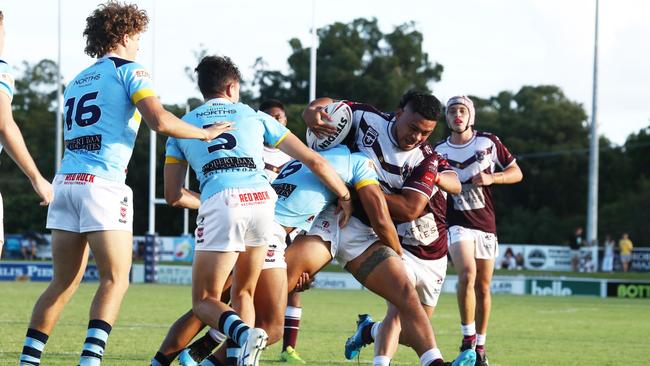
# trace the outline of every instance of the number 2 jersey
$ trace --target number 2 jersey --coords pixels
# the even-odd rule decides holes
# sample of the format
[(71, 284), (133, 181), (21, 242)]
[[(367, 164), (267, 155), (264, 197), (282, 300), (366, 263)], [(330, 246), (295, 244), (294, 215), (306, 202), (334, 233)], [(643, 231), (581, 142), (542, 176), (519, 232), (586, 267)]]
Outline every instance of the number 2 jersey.
[(65, 150), (59, 173), (63, 174), (76, 173), (88, 173), (111, 181), (124, 182), (128, 164), (132, 154), (141, 118), (136, 112), (135, 104), (144, 98), (155, 95), (149, 73), (138, 63), (115, 57), (104, 56), (79, 74), (67, 85), (64, 95), (64, 136)]
[[(15, 83), (14, 85), (14, 80), (11, 68), (4, 60), (0, 60), (0, 93), (7, 95), (10, 101), (13, 99), (14, 91)], [(3, 148), (2, 144), (0, 144), (0, 154)]]
[[(375, 165), (381, 187), (385, 193), (399, 193), (403, 190), (413, 190), (427, 197), (429, 201), (418, 218), (410, 222), (395, 222), (402, 246), (417, 257), (428, 260), (434, 260), (447, 256), (447, 228), (445, 220), (446, 202), (446, 194), (435, 185), (435, 178), (438, 172), (451, 170), (445, 160), (435, 152), (429, 143), (425, 142), (418, 147), (408, 151), (402, 150), (393, 136), (392, 128), (396, 122), (394, 114), (382, 112), (367, 104), (348, 102), (353, 112), (352, 131), (345, 141), (352, 146), (352, 151), (361, 151), (371, 158)], [(356, 206), (353, 215), (369, 226), (369, 221), (362, 208)]]
[[(337, 197), (320, 181), (318, 177), (299, 161), (293, 160), (284, 167), (272, 184), (278, 196), (275, 212), (275, 221), (286, 227), (300, 228), (307, 231), (311, 228), (314, 218), (330, 204), (336, 202)], [(373, 163), (363, 153), (355, 153), (351, 154), (349, 149), (342, 144), (331, 149), (319, 152), (330, 164), (345, 183), (358, 190), (370, 184), (379, 184)]]
[(195, 139), (186, 139), (168, 138), (166, 148), (166, 162), (188, 162), (199, 180), (202, 202), (214, 194), (228, 188), (264, 188), (270, 185), (264, 172), (263, 151), (265, 144), (276, 147), (289, 133), (288, 129), (266, 113), (256, 111), (243, 103), (232, 103), (225, 99), (217, 98), (209, 101), (184, 116), (183, 120), (198, 127), (207, 127), (216, 122), (233, 121), (235, 130), (223, 133), (210, 143)]
[(481, 172), (488, 174), (494, 173), (497, 165), (502, 171), (517, 161), (495, 134), (483, 132), (475, 132), (471, 140), (464, 145), (452, 145), (449, 138), (436, 144), (435, 150), (446, 158), (458, 175), (463, 188), (459, 195), (452, 195), (448, 201), (447, 218), (449, 226), (457, 225), (490, 233), (496, 234), (496, 224), (494, 208), (492, 200), (492, 191), (490, 186), (477, 186), (472, 183), (472, 178)]

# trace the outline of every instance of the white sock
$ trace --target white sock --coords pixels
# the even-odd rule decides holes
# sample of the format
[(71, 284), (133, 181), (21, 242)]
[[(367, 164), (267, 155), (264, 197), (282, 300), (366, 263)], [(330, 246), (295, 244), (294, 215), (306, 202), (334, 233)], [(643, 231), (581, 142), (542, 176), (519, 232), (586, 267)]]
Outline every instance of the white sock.
[(484, 346), (486, 342), (486, 339), (487, 335), (485, 334), (477, 334), (477, 346)]
[(476, 334), (476, 331), (475, 322), (472, 322), (472, 323), (465, 325), (464, 326), (461, 322), (461, 331), (464, 337), (465, 336), (471, 336)]
[(438, 359), (442, 359), (443, 358), (441, 352), (438, 348), (433, 348), (423, 353), (420, 357), (420, 365), (423, 366), (427, 366), (432, 362)]
[(375, 356), (373, 360), (373, 366), (389, 366), (390, 364), (391, 359), (387, 356), (379, 355), (380, 356)]
[(285, 312), (285, 316), (288, 317), (298, 319), (300, 319), (302, 314), (302, 308), (299, 307), (287, 306)]
[(381, 321), (379, 321), (374, 323), (371, 329), (371, 336), (374, 342), (375, 339), (376, 340), (378, 332), (381, 326)]
[(219, 330), (212, 328), (208, 331), (208, 332), (212, 339), (216, 341), (216, 342), (223, 343), (227, 338), (227, 336), (219, 331)]

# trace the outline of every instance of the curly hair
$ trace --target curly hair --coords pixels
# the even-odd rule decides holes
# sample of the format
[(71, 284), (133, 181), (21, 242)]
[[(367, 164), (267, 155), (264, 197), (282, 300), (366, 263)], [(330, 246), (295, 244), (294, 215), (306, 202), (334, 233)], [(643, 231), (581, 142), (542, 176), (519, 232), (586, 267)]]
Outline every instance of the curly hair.
[(399, 103), (399, 108), (403, 109), (409, 104), (412, 110), (427, 119), (437, 121), (440, 117), (442, 109), (441, 103), (436, 97), (431, 94), (413, 89), (405, 93)]
[(85, 53), (92, 57), (99, 57), (104, 55), (114, 49), (121, 43), (124, 36), (127, 35), (131, 36), (142, 32), (146, 30), (149, 20), (145, 10), (141, 10), (134, 4), (122, 4), (116, 1), (110, 1), (105, 4), (101, 4), (90, 16), (86, 18), (86, 27), (83, 34), (86, 38), (86, 42)]
[(225, 91), (229, 83), (236, 81), (239, 82), (243, 79), (238, 68), (230, 58), (226, 56), (205, 56), (200, 62), (195, 71), (198, 75), (198, 86), (203, 96), (213, 96), (218, 93)]

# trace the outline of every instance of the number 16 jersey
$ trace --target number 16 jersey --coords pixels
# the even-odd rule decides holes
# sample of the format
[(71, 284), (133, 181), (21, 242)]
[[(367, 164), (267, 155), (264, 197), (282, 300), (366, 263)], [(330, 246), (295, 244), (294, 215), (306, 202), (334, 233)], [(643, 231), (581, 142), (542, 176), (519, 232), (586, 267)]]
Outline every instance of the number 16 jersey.
[(140, 121), (139, 115), (135, 115), (135, 104), (146, 97), (155, 96), (149, 74), (140, 64), (116, 57), (105, 56), (79, 74), (67, 85), (64, 95), (64, 134), (65, 150), (59, 174), (80, 173), (89, 173), (105, 179), (123, 183), (126, 177), (126, 169), (132, 154)]

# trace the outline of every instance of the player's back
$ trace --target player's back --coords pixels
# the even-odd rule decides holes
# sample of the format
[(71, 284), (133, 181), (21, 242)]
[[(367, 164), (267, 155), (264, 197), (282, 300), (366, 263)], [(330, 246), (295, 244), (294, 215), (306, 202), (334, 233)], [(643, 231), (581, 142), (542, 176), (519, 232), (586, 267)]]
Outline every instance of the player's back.
[(60, 173), (89, 173), (111, 180), (123, 182), (126, 176), (126, 168), (131, 157), (140, 121), (139, 115), (135, 116), (135, 104), (143, 98), (154, 95), (149, 74), (142, 66), (134, 62), (115, 57), (102, 57), (94, 64), (81, 72), (67, 85), (64, 96), (64, 128), (65, 150)]
[[(296, 227), (306, 230), (310, 228), (313, 216), (319, 213), (336, 200), (336, 195), (323, 184), (314, 173), (298, 161), (294, 160), (287, 164), (275, 180), (272, 185), (278, 195), (278, 201), (276, 205), (276, 221), (287, 227)], [(319, 152), (333, 167), (342, 180), (358, 189), (368, 184), (378, 184), (375, 170), (371, 161), (362, 153), (351, 153), (345, 145), (340, 145), (331, 149)]]
[(167, 146), (167, 156), (174, 156), (187, 161), (195, 172), (200, 183), (202, 201), (215, 193), (228, 188), (249, 188), (268, 187), (269, 183), (263, 171), (264, 167), (263, 156), (264, 143), (276, 147), (289, 132), (286, 128), (271, 117), (262, 112), (258, 112), (243, 103), (232, 103), (225, 99), (216, 98), (209, 101), (184, 116), (183, 120), (198, 127), (205, 127), (217, 122), (233, 121), (235, 130), (224, 133), (210, 143), (196, 140), (169, 138)]

